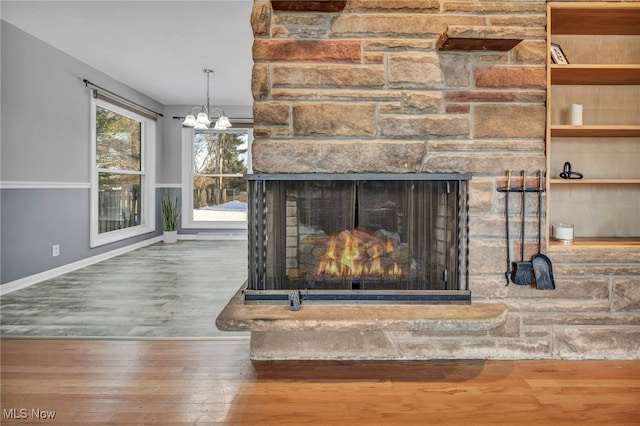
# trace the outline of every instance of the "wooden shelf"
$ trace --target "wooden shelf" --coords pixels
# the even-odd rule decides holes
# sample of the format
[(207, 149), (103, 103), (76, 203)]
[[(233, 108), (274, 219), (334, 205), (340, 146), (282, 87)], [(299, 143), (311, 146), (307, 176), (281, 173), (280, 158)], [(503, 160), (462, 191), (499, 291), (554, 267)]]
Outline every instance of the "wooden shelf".
[(442, 33), (437, 42), (437, 50), (442, 51), (509, 51), (523, 40), (520, 28), (511, 27), (473, 26), (450, 26)]
[(444, 41), (442, 45), (438, 47), (438, 50), (443, 51), (509, 51), (523, 40), (519, 39), (502, 39), (498, 40), (494, 39), (483, 39), (461, 38), (449, 38)]
[(582, 35), (640, 35), (640, 8), (637, 3), (606, 3), (601, 2), (585, 3), (554, 3), (551, 24), (553, 34)]
[(295, 1), (275, 0), (271, 0), (273, 10), (277, 11), (294, 12), (313, 12), (336, 13), (341, 12), (344, 8), (346, 4), (347, 0), (315, 0)]
[(636, 85), (640, 84), (640, 64), (569, 64), (567, 65), (555, 64), (550, 65), (551, 79), (551, 84), (560, 85)]
[(551, 125), (550, 129), (552, 137), (636, 137), (640, 136), (640, 126), (634, 125), (584, 125), (580, 126), (564, 125)]
[(552, 184), (578, 185), (581, 184), (613, 184), (617, 185), (636, 184), (640, 184), (640, 178), (595, 178), (573, 179), (566, 179), (555, 178), (549, 179), (549, 183)]
[(552, 239), (549, 240), (549, 246), (571, 246), (582, 247), (615, 246), (640, 246), (640, 237), (622, 237), (618, 238), (612, 237), (577, 237), (571, 242), (565, 242)]

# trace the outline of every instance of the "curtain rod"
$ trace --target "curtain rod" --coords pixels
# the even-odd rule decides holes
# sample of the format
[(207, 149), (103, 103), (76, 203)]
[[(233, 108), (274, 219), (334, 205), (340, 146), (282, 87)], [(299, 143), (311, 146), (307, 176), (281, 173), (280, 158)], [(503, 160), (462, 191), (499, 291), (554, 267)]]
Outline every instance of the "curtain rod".
[(163, 117), (164, 115), (149, 108), (145, 106), (141, 105), (126, 98), (111, 91), (91, 82), (86, 79), (81, 80), (85, 83), (85, 86), (91, 86), (110, 94), (118, 98), (138, 107), (151, 112), (158, 116)]

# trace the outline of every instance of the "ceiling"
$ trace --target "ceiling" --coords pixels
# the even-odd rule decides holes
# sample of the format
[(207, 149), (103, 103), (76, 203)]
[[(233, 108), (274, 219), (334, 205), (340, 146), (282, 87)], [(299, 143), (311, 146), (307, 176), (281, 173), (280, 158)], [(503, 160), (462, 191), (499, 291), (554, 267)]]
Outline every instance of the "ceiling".
[(209, 68), (214, 70), (211, 79), (211, 104), (225, 106), (246, 106), (252, 104), (251, 85), (252, 56), (251, 51), (253, 36), (250, 24), (250, 17), (253, 0), (237, 0), (111, 1), (107, 0), (61, 1), (2, 0), (0, 4), (2, 19), (165, 105), (198, 105), (204, 103), (206, 96), (206, 76), (202, 69)]

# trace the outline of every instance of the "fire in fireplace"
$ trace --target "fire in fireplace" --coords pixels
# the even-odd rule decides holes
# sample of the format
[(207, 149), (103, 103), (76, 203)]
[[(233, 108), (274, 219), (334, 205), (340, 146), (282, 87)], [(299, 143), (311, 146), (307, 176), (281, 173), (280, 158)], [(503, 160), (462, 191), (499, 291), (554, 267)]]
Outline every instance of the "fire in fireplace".
[(249, 276), (245, 297), (246, 303), (286, 302), (291, 291), (298, 292), (303, 301), (402, 302), (430, 302), (469, 303), (468, 278), (468, 182), (471, 175), (459, 174), (257, 174), (248, 176), (249, 186)]
[[(381, 230), (371, 233), (359, 228), (352, 231), (346, 230), (322, 239), (319, 246), (311, 251), (319, 256), (319, 264), (315, 274), (326, 279), (330, 277), (337, 278), (344, 278), (352, 280), (368, 280), (402, 278), (406, 275), (403, 268), (397, 261), (402, 250), (398, 235), (390, 235), (387, 231)], [(403, 251), (407, 252), (409, 248), (405, 246)]]

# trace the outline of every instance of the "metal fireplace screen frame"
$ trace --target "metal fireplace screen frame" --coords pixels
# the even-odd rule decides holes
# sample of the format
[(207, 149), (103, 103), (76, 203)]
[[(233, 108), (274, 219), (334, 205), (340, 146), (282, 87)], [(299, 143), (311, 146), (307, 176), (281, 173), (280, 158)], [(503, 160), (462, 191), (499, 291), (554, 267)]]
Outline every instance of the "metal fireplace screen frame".
[[(249, 273), (244, 303), (287, 303), (290, 292), (297, 292), (304, 302), (399, 303), (470, 303), (468, 280), (469, 217), (468, 212), (469, 174), (262, 174), (248, 175)], [(367, 241), (371, 257), (360, 272), (340, 277), (330, 275), (326, 247), (331, 245), (345, 247), (345, 240)], [(385, 275), (374, 276), (372, 271), (374, 260), (379, 265), (381, 256)], [(385, 244), (389, 246), (387, 258), (379, 254)]]

